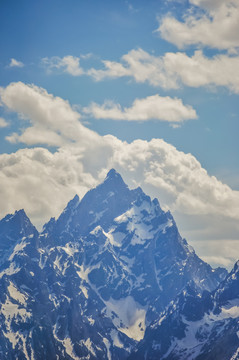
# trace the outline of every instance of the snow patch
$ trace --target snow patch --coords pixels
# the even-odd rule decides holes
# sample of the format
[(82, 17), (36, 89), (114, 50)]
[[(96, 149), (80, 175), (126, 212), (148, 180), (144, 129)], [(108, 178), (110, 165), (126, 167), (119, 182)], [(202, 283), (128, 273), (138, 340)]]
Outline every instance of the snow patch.
[(125, 234), (121, 232), (117, 232), (113, 233), (114, 229), (111, 230), (111, 231), (107, 233), (103, 231), (103, 233), (109, 240), (111, 244), (112, 245), (117, 247), (121, 247), (122, 245), (123, 239), (125, 238)]
[[(63, 341), (62, 339), (62, 343), (65, 348), (66, 352), (71, 358), (75, 360), (79, 360), (80, 358), (77, 356), (76, 355), (74, 351), (73, 345), (71, 340), (70, 337), (66, 337)], [(59, 339), (58, 340), (59, 342)]]
[(0, 278), (2, 278), (5, 274), (10, 276), (19, 272), (21, 269), (19, 266), (18, 268), (15, 262), (11, 262), (10, 266), (6, 269), (1, 272), (0, 273)]
[(80, 360), (80, 358), (75, 354), (72, 342), (68, 334), (63, 340), (59, 339), (57, 335), (58, 323), (59, 318), (58, 316), (56, 324), (53, 327), (53, 335), (55, 339), (59, 342), (61, 342), (64, 347), (66, 352), (70, 357), (71, 359), (76, 360)]
[(78, 248), (72, 244), (67, 243), (64, 248), (63, 246), (62, 248), (66, 253), (68, 255), (72, 257), (73, 257), (75, 253), (79, 252)]
[(109, 340), (107, 338), (103, 338), (103, 341), (106, 347), (107, 351), (107, 356), (108, 360), (111, 360), (110, 344)]
[(99, 225), (95, 227), (90, 233), (92, 235), (96, 235), (100, 232), (103, 232), (103, 230), (101, 226)]
[(229, 307), (223, 307), (222, 309), (222, 313), (224, 317), (236, 318), (239, 317), (239, 306), (233, 306)]
[[(152, 214), (154, 209), (145, 201), (139, 206), (133, 206), (127, 211), (113, 220), (117, 223), (127, 223), (127, 231), (134, 234), (131, 241), (131, 245), (135, 245), (139, 244), (140, 245), (144, 244), (146, 240), (152, 239), (155, 233), (155, 230), (153, 230), (153, 227), (150, 222), (153, 216)], [(148, 213), (146, 217), (142, 211), (146, 211), (146, 208)]]
[(29, 243), (23, 241), (19, 243), (14, 247), (14, 249), (9, 258), (9, 261), (12, 261), (16, 254), (17, 254), (23, 251), (24, 248), (29, 244), (31, 243), (27, 242)]
[(86, 288), (86, 286), (85, 288), (82, 284), (80, 287), (80, 288), (86, 299), (88, 299), (88, 290)]
[(66, 261), (61, 261), (61, 260), (63, 256), (61, 255), (57, 255), (55, 261), (53, 262), (54, 268), (57, 268), (64, 276), (66, 271), (66, 270), (69, 266), (69, 263)]
[(110, 298), (110, 301), (105, 301), (106, 307), (106, 312), (107, 316), (112, 318), (112, 321), (118, 330), (125, 334), (129, 337), (137, 341), (139, 341), (143, 339), (145, 331), (145, 318), (146, 312), (145, 307), (143, 307), (138, 303), (134, 300), (132, 296), (128, 296), (128, 297), (117, 300)]
[(22, 320), (26, 321), (27, 319), (31, 317), (31, 313), (24, 308), (18, 306), (20, 305), (12, 303), (8, 298), (5, 303), (1, 305), (1, 311), (5, 318), (9, 321), (10, 321), (14, 318), (16, 318), (19, 316)]
[(87, 348), (91, 353), (92, 355), (96, 357), (96, 354), (94, 350), (92, 341), (91, 341), (89, 337), (87, 340), (81, 342), (87, 347)]
[(114, 328), (110, 333), (111, 339), (112, 337), (113, 345), (119, 348), (124, 348), (124, 346), (122, 342), (121, 342), (119, 338), (118, 333)]
[(17, 301), (19, 303), (23, 305), (26, 305), (27, 296), (26, 295), (21, 293), (11, 281), (9, 287), (8, 285), (8, 290), (10, 297)]

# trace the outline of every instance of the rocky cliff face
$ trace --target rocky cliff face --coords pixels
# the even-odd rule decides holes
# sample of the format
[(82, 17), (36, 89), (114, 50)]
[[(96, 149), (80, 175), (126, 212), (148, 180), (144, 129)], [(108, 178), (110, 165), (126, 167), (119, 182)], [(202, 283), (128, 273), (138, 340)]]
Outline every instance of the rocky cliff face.
[[(140, 188), (130, 190), (116, 171), (111, 170), (102, 184), (88, 192), (80, 202), (78, 195), (70, 202), (57, 220), (51, 219), (44, 227), (43, 232), (39, 235), (23, 211), (5, 217), (0, 223), (0, 249), (2, 261), (0, 269), (0, 321), (2, 331), (0, 335), (0, 359), (125, 359), (129, 356), (146, 356), (145, 349), (150, 346), (151, 339), (163, 312), (170, 312), (170, 306), (187, 303), (186, 288), (190, 286), (193, 298), (204, 299), (206, 290), (208, 294), (205, 301), (212, 302), (210, 292), (217, 288), (226, 275), (226, 271), (222, 269), (214, 270), (197, 256), (194, 251), (180, 235), (172, 215), (162, 210), (157, 199), (151, 200)], [(185, 324), (176, 330), (183, 336), (185, 329)], [(193, 315), (192, 306), (198, 307), (197, 302), (188, 309)], [(206, 305), (200, 305), (202, 314)]]

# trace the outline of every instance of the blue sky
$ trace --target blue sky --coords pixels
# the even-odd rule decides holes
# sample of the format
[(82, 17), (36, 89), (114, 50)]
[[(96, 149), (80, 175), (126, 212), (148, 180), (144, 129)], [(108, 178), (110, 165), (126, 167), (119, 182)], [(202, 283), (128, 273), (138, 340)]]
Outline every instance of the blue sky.
[[(204, 257), (211, 245), (211, 258), (207, 260), (217, 264), (230, 265), (235, 257), (230, 253), (224, 257), (220, 252), (212, 259), (218, 241), (226, 246), (226, 240), (238, 244), (238, 228), (239, 152), (238, 131), (239, 57), (238, 52), (239, 42), (237, 38), (239, 5), (238, 0), (230, 2), (220, 0), (160, 1), (87, 1), (83, 0), (17, 1), (10, 0), (0, 2), (0, 85), (1, 89), (0, 124), (0, 150), (2, 166), (2, 186), (5, 202), (0, 209), (2, 216), (18, 207), (25, 207), (32, 220), (40, 224), (49, 216), (57, 215), (69, 197), (75, 192), (82, 194), (89, 188), (98, 183), (111, 165), (121, 171), (130, 185), (139, 184), (153, 196), (162, 197), (163, 206), (171, 208), (183, 232)], [(176, 164), (162, 164), (162, 147), (158, 161), (156, 154), (160, 150), (146, 150), (153, 138), (164, 140), (163, 146), (179, 163), (177, 167), (184, 173), (183, 166), (188, 166), (190, 183), (186, 187), (186, 180), (174, 180), (168, 175)], [(54, 167), (59, 166), (57, 174), (48, 169), (50, 159), (58, 159), (64, 153), (73, 156), (81, 173), (81, 180), (62, 179), (64, 168), (56, 161)], [(36, 149), (41, 149), (48, 158), (41, 163), (41, 184), (37, 184), (32, 172), (40, 161), (35, 155)], [(51, 192), (47, 176), (50, 172), (54, 188), (62, 194), (62, 200), (57, 200), (54, 207), (47, 204), (48, 191), (57, 197), (57, 193)], [(140, 139), (146, 141), (141, 149), (144, 159), (136, 158), (133, 142)], [(131, 154), (126, 167), (119, 158), (120, 147), (126, 149), (125, 140), (129, 146), (127, 157)], [(185, 165), (188, 153), (202, 166), (198, 176), (194, 170), (196, 165)], [(73, 127), (82, 125), (78, 138), (67, 133), (67, 126)], [(29, 196), (29, 188), (39, 193), (39, 197), (34, 196), (35, 206), (25, 199)], [(204, 186), (208, 186), (203, 193), (215, 192), (210, 201), (210, 195), (201, 196)], [(217, 222), (222, 224), (218, 235), (214, 228)], [(14, 195), (8, 197), (10, 184)], [(87, 157), (91, 150), (94, 161)], [(203, 227), (209, 230), (204, 234), (200, 231)], [(158, 182), (161, 173), (164, 184)], [(109, 134), (113, 136), (114, 140), (104, 137)], [(168, 188), (168, 180), (175, 190)], [(100, 153), (106, 160), (98, 159)], [(230, 235), (226, 224), (230, 224)]]

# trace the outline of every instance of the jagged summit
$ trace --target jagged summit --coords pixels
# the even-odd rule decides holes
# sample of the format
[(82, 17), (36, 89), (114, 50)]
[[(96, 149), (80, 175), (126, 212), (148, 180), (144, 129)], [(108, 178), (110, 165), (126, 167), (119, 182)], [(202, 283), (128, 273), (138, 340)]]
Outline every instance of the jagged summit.
[[(4, 226), (2, 254), (3, 263), (0, 268), (0, 285), (2, 290), (0, 294), (0, 324), (2, 331), (0, 335), (0, 358), (4, 360), (15, 358), (56, 359), (103, 359), (126, 360), (130, 354), (145, 337), (152, 322), (158, 323), (162, 312), (185, 290), (191, 296), (182, 296), (182, 302), (187, 301), (190, 306), (191, 298), (196, 307), (202, 304), (201, 297), (205, 289), (210, 291), (215, 289), (222, 279), (220, 275), (200, 259), (181, 236), (171, 214), (162, 210), (158, 201), (146, 195), (141, 188), (130, 190), (119, 173), (111, 169), (103, 182), (86, 193), (81, 201), (77, 195), (71, 200), (57, 220), (53, 218), (45, 225), (41, 234), (34, 236), (28, 231), (29, 224), (23, 211), (8, 216), (0, 222)], [(189, 291), (188, 284), (193, 284), (195, 291)], [(9, 238), (12, 238), (12, 246), (9, 250)], [(231, 279), (236, 283), (232, 274)], [(185, 307), (183, 302), (180, 309)]]
[(96, 187), (100, 189), (105, 188), (105, 187), (113, 191), (117, 190), (117, 189), (122, 191), (129, 188), (128, 187), (128, 186), (124, 181), (122, 177), (116, 170), (112, 168), (107, 174), (103, 182)]
[(12, 236), (14, 237), (19, 236), (19, 238), (21, 234), (31, 234), (37, 232), (36, 228), (35, 228), (26, 214), (24, 209), (19, 209), (21, 210), (16, 210), (14, 214), (9, 214), (5, 216), (1, 221), (0, 219), (0, 236), (6, 234), (4, 233), (9, 231), (13, 234)]
[(4, 217), (0, 222), (0, 265), (6, 260), (8, 256), (10, 256), (11, 252), (18, 243), (24, 238), (31, 236), (38, 236), (38, 233), (36, 229), (33, 225), (23, 209), (17, 211), (16, 210), (14, 214), (10, 214)]
[(121, 179), (122, 182), (123, 180), (120, 174), (113, 168), (107, 173), (106, 179), (105, 177), (105, 181), (109, 179)]
[(97, 225), (102, 225), (106, 228), (111, 224), (114, 218), (126, 211), (137, 198), (140, 193), (129, 189), (123, 180), (120, 174), (113, 169), (111, 169), (108, 173), (104, 181), (100, 184), (86, 193), (80, 201), (77, 195), (70, 201), (56, 222), (54, 229), (58, 234), (64, 230), (67, 232), (71, 230), (77, 231), (78, 235), (82, 235), (92, 230)]
[(12, 214), (8, 214), (1, 220), (0, 221), (1, 222), (7, 221), (5, 222), (7, 222), (11, 220), (12, 221), (13, 219), (20, 218), (29, 220), (29, 219), (26, 214), (24, 209), (19, 209), (21, 210), (17, 210)]
[(121, 175), (116, 170), (112, 168), (107, 174), (104, 180), (103, 184), (107, 184), (109, 186), (123, 186), (127, 188), (128, 188), (128, 186), (124, 181)]
[(18, 215), (22, 217), (25, 217), (26, 219), (27, 216), (24, 209), (18, 209), (20, 210), (16, 210), (14, 214), (14, 215)]

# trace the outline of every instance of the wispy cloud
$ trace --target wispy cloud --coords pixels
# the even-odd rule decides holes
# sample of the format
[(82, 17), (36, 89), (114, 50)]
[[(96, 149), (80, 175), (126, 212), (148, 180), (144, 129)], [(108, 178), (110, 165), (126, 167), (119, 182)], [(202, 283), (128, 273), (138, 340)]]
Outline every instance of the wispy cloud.
[[(55, 56), (56, 57), (47, 58), (47, 57), (42, 59), (42, 64), (46, 67), (48, 71), (57, 70), (62, 71), (69, 74), (73, 76), (81, 76), (84, 72), (81, 66), (80, 65), (80, 59), (81, 58), (69, 55), (62, 58)], [(87, 55), (85, 55), (86, 57), (87, 59)]]
[(17, 60), (13, 58), (11, 58), (10, 62), (9, 67), (21, 67), (19, 68), (23, 67), (24, 67), (24, 66), (23, 62)]
[(165, 121), (171, 123), (180, 123), (186, 120), (198, 118), (196, 112), (192, 107), (188, 105), (184, 105), (181, 99), (174, 98), (168, 97), (162, 97), (157, 94), (141, 99), (135, 99), (131, 107), (126, 108), (122, 108), (120, 104), (116, 104), (111, 101), (107, 101), (102, 105), (97, 104), (93, 102), (89, 107), (85, 107), (83, 110), (85, 113), (90, 115), (97, 119), (109, 119), (113, 120), (136, 121), (145, 121), (154, 120)]
[(8, 123), (4, 118), (0, 117), (0, 128), (3, 128), (8, 126)]

